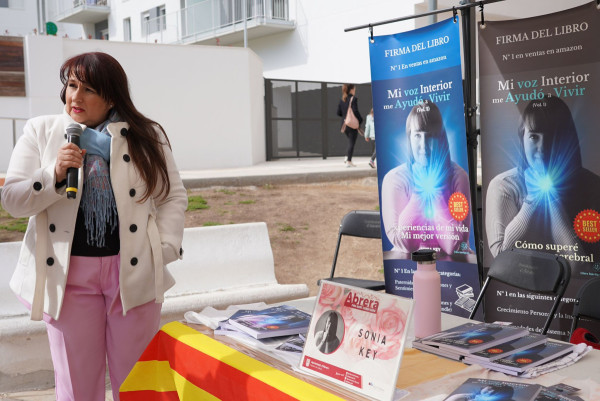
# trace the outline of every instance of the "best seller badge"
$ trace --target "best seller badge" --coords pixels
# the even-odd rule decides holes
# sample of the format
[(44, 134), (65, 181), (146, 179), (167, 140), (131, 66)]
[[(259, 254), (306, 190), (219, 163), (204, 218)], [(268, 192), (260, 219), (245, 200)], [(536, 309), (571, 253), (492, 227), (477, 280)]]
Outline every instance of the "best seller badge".
[(449, 211), (453, 218), (457, 221), (463, 221), (467, 217), (469, 210), (469, 205), (467, 199), (465, 195), (459, 192), (454, 192), (450, 197), (448, 203)]
[(577, 214), (574, 220), (574, 229), (577, 236), (584, 241), (591, 243), (599, 242), (600, 238), (600, 214), (594, 210), (590, 209), (586, 209)]

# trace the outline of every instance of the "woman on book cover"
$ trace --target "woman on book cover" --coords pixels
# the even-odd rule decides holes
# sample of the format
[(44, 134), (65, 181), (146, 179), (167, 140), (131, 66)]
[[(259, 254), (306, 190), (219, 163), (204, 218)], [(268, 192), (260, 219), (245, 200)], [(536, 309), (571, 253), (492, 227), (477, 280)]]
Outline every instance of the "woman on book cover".
[[(434, 338), (435, 341), (446, 342), (454, 341), (458, 343), (469, 343), (467, 344), (475, 343), (479, 344), (482, 343), (486, 343), (497, 339), (496, 335), (502, 331), (502, 326), (494, 326), (490, 327), (476, 328), (468, 330), (455, 332), (450, 332), (446, 334), (442, 334)], [(476, 342), (472, 341), (476, 340)]]
[(452, 395), (443, 401), (513, 401), (514, 390), (511, 386), (502, 384), (490, 384), (468, 393), (464, 393)]
[(315, 336), (315, 340), (317, 348), (322, 352), (326, 354), (333, 353), (339, 346), (341, 342), (340, 338), (337, 336), (338, 324), (338, 313), (334, 311), (330, 311), (326, 317), (325, 323), (322, 330), (316, 332)]
[(502, 251), (512, 248), (519, 240), (541, 245), (546, 249), (547, 244), (577, 245), (579, 254), (587, 254), (598, 250), (598, 242), (590, 244), (580, 240), (574, 228), (577, 215), (585, 209), (597, 213), (599, 209), (598, 200), (600, 196), (600, 178), (582, 166), (580, 144), (574, 120), (570, 109), (560, 98), (552, 96), (529, 102), (523, 112), (518, 132), (519, 148), (515, 167), (499, 174), (490, 181), (486, 197), (486, 219), (485, 225), (489, 248), (494, 258)]
[[(461, 253), (469, 252), (468, 242), (471, 218), (470, 201), (470, 190), (468, 176), (464, 169), (452, 161), (447, 133), (440, 110), (435, 103), (426, 100), (412, 107), (406, 121), (406, 134), (408, 143), (409, 161), (389, 171), (382, 180), (381, 199), (382, 219), (387, 237), (396, 250), (407, 253), (423, 248), (434, 248), (447, 255), (453, 255), (457, 250)], [(449, 200), (453, 194), (464, 203), (462, 215), (450, 213)], [(419, 229), (410, 227), (433, 227), (430, 229)]]

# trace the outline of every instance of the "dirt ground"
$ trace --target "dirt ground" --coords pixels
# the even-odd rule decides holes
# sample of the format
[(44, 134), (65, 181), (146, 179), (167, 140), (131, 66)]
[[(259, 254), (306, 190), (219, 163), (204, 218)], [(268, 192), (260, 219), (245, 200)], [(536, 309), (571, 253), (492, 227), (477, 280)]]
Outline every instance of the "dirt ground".
[[(277, 280), (281, 283), (307, 283), (311, 295), (317, 295), (317, 279), (329, 276), (335, 248), (340, 220), (350, 210), (376, 210), (378, 206), (377, 182), (375, 177), (336, 182), (307, 184), (269, 185), (258, 187), (216, 187), (190, 191), (190, 196), (200, 196), (205, 202), (204, 208), (186, 212), (186, 227), (253, 222), (267, 222), (273, 253)], [(335, 275), (383, 280), (383, 266), (380, 240), (352, 238), (345, 237), (342, 242)], [(21, 240), (24, 234), (0, 229), (0, 242)], [(0, 227), (8, 218), (0, 215)]]

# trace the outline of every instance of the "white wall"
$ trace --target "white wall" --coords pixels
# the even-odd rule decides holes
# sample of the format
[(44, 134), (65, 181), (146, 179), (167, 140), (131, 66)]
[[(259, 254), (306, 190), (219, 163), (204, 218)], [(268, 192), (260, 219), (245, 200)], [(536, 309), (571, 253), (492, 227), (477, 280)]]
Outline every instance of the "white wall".
[[(35, 28), (39, 34), (45, 33), (45, 18), (42, 14), (38, 23), (38, 11), (37, 0), (9, 0), (9, 8), (0, 7), (0, 35), (5, 35), (7, 30), (9, 36), (25, 36), (33, 33)], [(57, 27), (57, 36), (60, 37), (67, 35), (72, 38), (78, 38), (83, 37), (82, 28), (77, 24), (72, 24), (56, 23)], [(55, 4), (51, 1), (46, 3), (51, 10)], [(38, 26), (41, 21), (42, 27)]]
[[(370, 73), (368, 50), (368, 29), (345, 33), (344, 28), (389, 19), (395, 17), (414, 14), (415, 5), (424, 0), (371, 0), (367, 2), (358, 0), (289, 0), (290, 19), (296, 21), (297, 29), (248, 41), (249, 46), (263, 60), (265, 77), (270, 78), (317, 81), (350, 82), (370, 82)], [(147, 0), (142, 4), (131, 1), (111, 4), (111, 14), (109, 20), (109, 33), (111, 40), (123, 40), (123, 20), (129, 17), (131, 21), (132, 41), (146, 41), (153, 42), (156, 37), (158, 42), (169, 43), (170, 40), (176, 40), (180, 22), (173, 13), (180, 9), (180, 0)], [(147, 39), (142, 35), (141, 12), (161, 4), (165, 4), (167, 16), (167, 31), (155, 33)], [(375, 28), (375, 36), (413, 29), (416, 23), (412, 20)], [(242, 42), (234, 46), (243, 47)]]
[(15, 36), (23, 36), (28, 34), (32, 34), (34, 29), (37, 29), (38, 25), (37, 16), (37, 7), (35, 1), (28, 1), (23, 0), (15, 2), (9, 1), (9, 8), (0, 7), (0, 35), (5, 35), (5, 31), (8, 31), (8, 35)]
[[(295, 30), (252, 40), (248, 44), (264, 61), (265, 77), (275, 79), (286, 79), (335, 82), (370, 82), (369, 48), (368, 43), (369, 33), (368, 29), (347, 32), (343, 31), (347, 28), (414, 14), (414, 6), (423, 0), (381, 0), (361, 1), (357, 0), (329, 1), (298, 0), (290, 2), (290, 14), (297, 26)], [(390, 34), (414, 28), (414, 19), (406, 22), (390, 24), (374, 28), (374, 35)]]
[[(180, 9), (180, 0), (146, 0), (143, 2), (136, 1), (118, 2), (113, 1), (110, 3), (111, 9), (109, 20), (109, 37), (113, 40), (123, 41), (124, 36), (123, 27), (123, 19), (130, 18), (131, 24), (131, 41), (136, 42), (147, 42), (152, 43), (155, 37), (159, 43), (169, 43), (177, 40), (178, 27), (179, 22), (175, 16), (168, 17), (170, 14)], [(165, 31), (159, 32), (147, 39), (142, 33), (141, 14), (148, 10), (165, 4), (167, 29)], [(161, 39), (160, 35), (168, 36)]]
[[(132, 96), (137, 108), (147, 116), (163, 125), (170, 139), (178, 167), (182, 170), (189, 170), (251, 166), (266, 159), (264, 117), (264, 90), (261, 61), (251, 50), (240, 48), (143, 44), (93, 40), (74, 40), (43, 36), (27, 36), (25, 40), (27, 111), (17, 116), (28, 118), (43, 114), (54, 114), (62, 112), (63, 105), (59, 98), (61, 86), (58, 76), (60, 65), (70, 56), (89, 51), (102, 51), (113, 55), (122, 65), (128, 75)], [(0, 124), (0, 138), (13, 136)], [(0, 153), (0, 173), (6, 163)]]

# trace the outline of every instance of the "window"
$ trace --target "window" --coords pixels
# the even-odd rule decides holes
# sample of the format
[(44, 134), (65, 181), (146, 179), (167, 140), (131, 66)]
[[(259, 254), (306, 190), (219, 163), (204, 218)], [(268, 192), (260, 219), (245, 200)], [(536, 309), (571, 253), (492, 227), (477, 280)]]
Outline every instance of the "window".
[(142, 13), (142, 35), (147, 35), (149, 32), (150, 34), (148, 27), (149, 29), (150, 17), (150, 12), (147, 11)]
[(166, 9), (164, 5), (158, 7), (159, 25), (159, 30), (164, 30), (166, 27)]
[(127, 18), (123, 20), (123, 37), (124, 41), (131, 41), (131, 19), (129, 18)]
[(0, 0), (0, 8), (7, 8), (20, 10), (24, 10), (25, 6), (24, 0)]
[(165, 30), (166, 26), (166, 11), (165, 4), (157, 7), (150, 9), (146, 11), (141, 14), (142, 24), (142, 34), (146, 35), (164, 30)]

